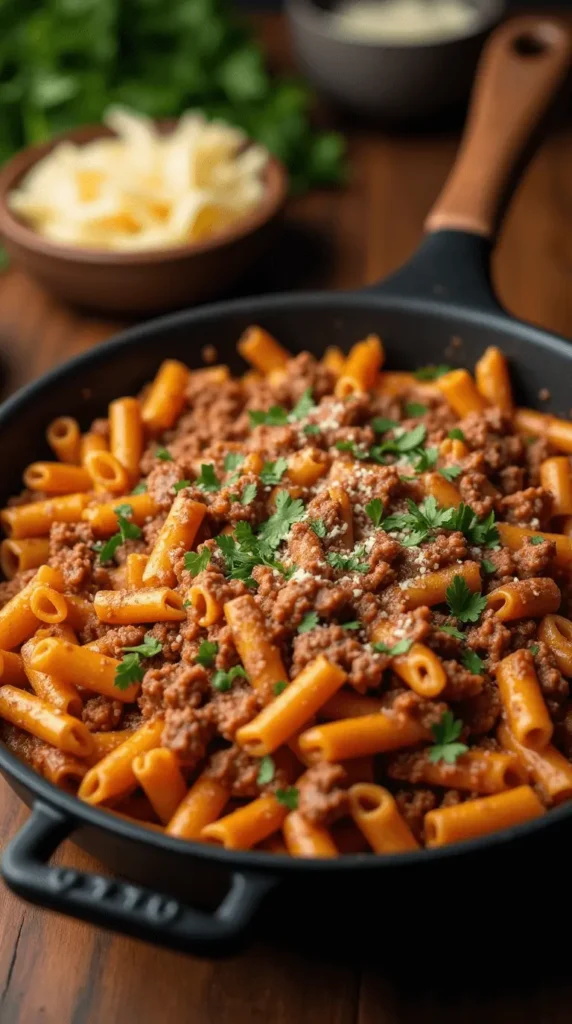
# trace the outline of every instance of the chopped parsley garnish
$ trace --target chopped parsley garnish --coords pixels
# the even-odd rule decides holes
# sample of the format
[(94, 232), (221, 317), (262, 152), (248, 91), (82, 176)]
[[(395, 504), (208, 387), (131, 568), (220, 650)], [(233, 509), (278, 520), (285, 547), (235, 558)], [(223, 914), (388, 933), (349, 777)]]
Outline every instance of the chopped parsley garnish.
[(260, 539), (266, 542), (273, 548), (277, 547), (290, 531), (292, 525), (302, 519), (305, 511), (304, 505), (301, 499), (292, 499), (287, 491), (280, 491), (276, 498), (276, 511), (261, 527), (259, 533)]
[(482, 559), (481, 564), (482, 568), (486, 574), (490, 575), (496, 573), (496, 566), (490, 560), (486, 559)]
[(374, 432), (382, 434), (399, 426), (399, 422), (392, 419), (381, 417), (376, 417), (371, 421), (370, 425)]
[(471, 592), (463, 576), (456, 574), (446, 592), (447, 601), (451, 614), (457, 617), (462, 622), (476, 622), (487, 605), (487, 599), (479, 594)]
[(438, 627), (440, 631), (460, 640), (465, 640), (465, 634), (454, 626), (445, 625)]
[(249, 410), (250, 425), (254, 427), (258, 425), (277, 426), (286, 425), (288, 422), (288, 412), (283, 406), (275, 405), (270, 407), (267, 411), (261, 410)]
[(319, 424), (308, 424), (303, 427), (303, 433), (308, 436), (318, 435), (321, 431)]
[(142, 533), (141, 529), (134, 523), (130, 522), (128, 517), (133, 517), (133, 509), (131, 505), (127, 504), (121, 504), (114, 509), (116, 516), (119, 530), (104, 543), (95, 548), (98, 553), (99, 559), (102, 564), (112, 560), (119, 546), (129, 539), (138, 539)]
[(140, 682), (143, 678), (144, 672), (140, 662), (140, 658), (138, 654), (133, 652), (125, 655), (118, 665), (115, 672), (114, 686), (119, 690), (124, 691), (128, 689), (130, 685)]
[(543, 543), (544, 539), (542, 536), (537, 535), (529, 537), (530, 543), (530, 544), (535, 545), (535, 546), (540, 544)]
[(484, 520), (479, 520), (470, 506), (461, 502), (457, 509), (452, 510), (451, 524), (446, 528), (462, 532), (472, 545), (481, 546), (497, 549), (500, 545), (499, 533), (495, 521), (495, 515), (493, 509)]
[(223, 465), (225, 472), (233, 472), (239, 468), (244, 461), (245, 456), (237, 452), (228, 452), (225, 456)]
[(256, 587), (256, 582), (252, 577), (252, 571), (256, 565), (265, 565), (276, 569), (285, 575), (286, 571), (283, 565), (274, 558), (274, 550), (270, 544), (255, 535), (250, 524), (243, 522), (237, 522), (235, 529), (235, 536), (221, 534), (216, 538), (216, 542), (224, 557), (227, 571), (231, 579), (241, 579), (247, 586)]
[(345, 451), (350, 452), (355, 459), (361, 461), (370, 460), (374, 457), (373, 454), (374, 449), (368, 449), (364, 446), (350, 440), (341, 440), (336, 442), (335, 447), (340, 451)]
[(255, 483), (250, 483), (245, 486), (241, 496), (237, 496), (233, 495), (230, 497), (235, 498), (244, 506), (248, 505), (256, 496), (257, 492), (257, 487)]
[(281, 479), (288, 467), (288, 461), (283, 457), (279, 457), (275, 462), (265, 462), (260, 473), (260, 480), (266, 485), (276, 485), (280, 483)]
[(257, 783), (260, 785), (265, 785), (269, 783), (274, 779), (275, 771), (275, 764), (273, 759), (270, 755), (266, 755), (261, 758), (257, 778)]
[(205, 640), (201, 642), (195, 661), (205, 668), (213, 667), (218, 649), (218, 643)]
[(327, 530), (326, 525), (323, 519), (319, 518), (320, 519), (311, 519), (308, 521), (311, 529), (317, 537), (322, 539), (326, 537)]
[(415, 370), (413, 376), (420, 381), (433, 381), (444, 375), (452, 370), (451, 366), (444, 364), (435, 365), (431, 364), (419, 368)]
[(427, 434), (426, 428), (423, 424), (419, 424), (410, 431), (405, 431), (398, 437), (383, 443), (380, 447), (386, 451), (391, 451), (400, 454), (408, 453), (422, 446)]
[(307, 388), (302, 395), (292, 410), (288, 418), (290, 422), (300, 420), (308, 416), (315, 406), (311, 389)]
[(215, 672), (211, 681), (212, 686), (219, 692), (224, 692), (230, 689), (234, 680), (238, 677), (248, 678), (244, 669), (240, 664), (232, 668), (227, 672), (223, 670), (219, 670)]
[(529, 650), (532, 655), (535, 656), (539, 653), (539, 646), (538, 644), (534, 644), (530, 646)]
[(361, 623), (357, 620), (341, 623), (343, 629), (353, 631), (361, 629)]
[(188, 488), (191, 484), (191, 480), (183, 479), (176, 482), (173, 486), (174, 491), (177, 493), (183, 489)]
[(350, 572), (354, 571), (363, 574), (369, 572), (369, 561), (360, 561), (366, 557), (365, 547), (361, 546), (348, 555), (343, 555), (337, 552), (332, 552), (328, 553), (327, 558), (328, 563), (335, 569)]
[(147, 492), (147, 482), (142, 480), (135, 486), (131, 492), (132, 495), (137, 495), (142, 494)]
[(413, 640), (407, 638), (403, 638), (391, 646), (383, 642), (380, 642), (372, 644), (373, 650), (379, 653), (388, 655), (390, 657), (396, 657), (407, 653), (410, 649), (413, 643)]
[(162, 650), (162, 644), (154, 637), (150, 633), (146, 633), (143, 644), (122, 648), (128, 652), (133, 652), (144, 657), (152, 657), (158, 655)]
[(455, 719), (451, 711), (447, 710), (443, 714), (440, 722), (431, 726), (431, 731), (436, 743), (428, 749), (429, 760), (434, 764), (441, 760), (448, 764), (454, 764), (459, 756), (467, 752), (468, 748), (464, 743), (458, 742), (458, 738), (462, 732), (463, 722)]
[(164, 447), (158, 447), (155, 451), (155, 457), (163, 461), (174, 461), (172, 456), (170, 452)]
[(459, 476), (462, 471), (461, 467), (457, 465), (451, 465), (453, 466), (445, 467), (438, 469), (438, 473), (445, 479), (450, 482), (454, 480)]
[(220, 481), (216, 475), (214, 465), (212, 464), (201, 464), (201, 471), (196, 480), (196, 484), (202, 489), (209, 492), (219, 491), (220, 487)]
[(278, 697), (287, 687), (288, 683), (285, 681), (279, 681), (274, 684), (273, 689), (273, 694)]
[[(404, 432), (393, 438), (375, 445), (368, 449), (365, 445), (349, 440), (336, 441), (336, 448), (341, 451), (350, 452), (355, 459), (361, 461), (373, 461), (384, 466), (388, 461), (387, 457), (392, 455), (398, 458), (405, 458), (412, 462), (417, 472), (425, 471), (434, 465), (438, 456), (438, 448), (424, 449), (423, 444), (426, 437), (426, 427), (422, 424), (418, 424), (414, 429)], [(392, 421), (383, 421), (384, 425), (398, 426)], [(379, 421), (373, 420), (372, 425), (378, 425)]]
[(391, 515), (383, 522), (384, 529), (388, 531), (394, 530), (407, 531), (409, 535), (402, 543), (406, 546), (415, 546), (427, 539), (431, 531), (438, 528), (452, 529), (451, 523), (455, 514), (455, 510), (439, 508), (435, 497), (430, 494), (419, 507), (411, 499), (407, 501), (409, 512)]
[(425, 472), (431, 469), (435, 466), (439, 453), (437, 448), (433, 447), (429, 448), (422, 448), (415, 452), (414, 470), (418, 473)]
[(302, 634), (311, 631), (319, 625), (319, 617), (316, 611), (311, 611), (304, 616), (297, 628), (297, 633)]
[(415, 402), (406, 402), (405, 405), (405, 411), (407, 416), (412, 418), (424, 416), (427, 412), (427, 406), (423, 404)]
[(458, 440), (465, 442), (465, 436), (463, 432), (460, 428), (455, 427), (450, 430), (447, 435), (449, 439)]
[(484, 672), (485, 665), (483, 660), (473, 651), (468, 649), (463, 652), (461, 657), (461, 661), (464, 667), (473, 674), (480, 675)]
[(299, 791), (296, 787), (289, 787), (285, 789), (278, 789), (274, 794), (278, 802), (286, 807), (291, 811), (295, 811), (298, 807)]
[(197, 576), (202, 571), (206, 568), (210, 561), (211, 557), (211, 553), (208, 548), (204, 548), (200, 553), (192, 552), (186, 552), (184, 558), (184, 566), (193, 576)]
[(378, 498), (373, 498), (365, 507), (365, 512), (372, 523), (376, 528), (380, 526), (383, 515), (383, 502)]

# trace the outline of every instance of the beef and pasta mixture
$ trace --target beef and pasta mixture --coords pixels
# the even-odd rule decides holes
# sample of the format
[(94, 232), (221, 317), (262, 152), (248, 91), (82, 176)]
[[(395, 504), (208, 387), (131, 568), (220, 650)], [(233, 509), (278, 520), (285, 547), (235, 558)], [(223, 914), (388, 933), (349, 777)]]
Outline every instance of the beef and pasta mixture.
[(308, 857), (328, 857), (357, 852), (396, 853), (466, 840), (534, 818), (572, 796), (572, 623), (570, 619), (572, 543), (572, 423), (513, 405), (507, 363), (499, 349), (488, 348), (471, 373), (442, 365), (405, 373), (385, 369), (382, 342), (372, 335), (346, 354), (331, 347), (319, 361), (306, 352), (292, 357), (263, 328), (253, 327), (238, 342), (249, 369), (237, 380), (220, 364), (193, 371), (170, 359), (138, 397), (118, 398), (83, 435), (74, 419), (63, 416), (47, 428), (55, 460), (32, 464), (24, 473), (25, 490), (0, 513), (6, 535), (0, 554), (7, 581), (0, 585), (0, 718), (7, 747), (48, 779), (95, 805), (181, 839)]

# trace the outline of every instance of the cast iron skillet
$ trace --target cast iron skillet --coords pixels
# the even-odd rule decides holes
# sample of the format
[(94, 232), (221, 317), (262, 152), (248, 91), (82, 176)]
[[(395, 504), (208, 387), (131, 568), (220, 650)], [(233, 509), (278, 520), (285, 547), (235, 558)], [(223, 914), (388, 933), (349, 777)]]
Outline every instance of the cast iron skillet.
[[(486, 50), (465, 138), (456, 168), (428, 221), (428, 236), (409, 266), (384, 283), (353, 294), (304, 294), (235, 301), (169, 316), (137, 327), (54, 370), (10, 399), (0, 411), (4, 498), (18, 487), (23, 466), (43, 456), (41, 439), (48, 420), (61, 413), (76, 415), (85, 427), (121, 391), (135, 392), (167, 355), (196, 365), (202, 345), (214, 343), (222, 360), (241, 370), (234, 346), (241, 331), (253, 322), (262, 324), (293, 352), (306, 348), (318, 354), (332, 342), (346, 348), (372, 330), (380, 333), (386, 343), (389, 367), (406, 368), (439, 360), (471, 367), (487, 345), (496, 344), (508, 354), (519, 399), (534, 406), (540, 383), (551, 390), (553, 411), (562, 414), (569, 409), (572, 348), (561, 339), (509, 317), (496, 302), (489, 281), (489, 255), (504, 191), (533, 128), (537, 125), (567, 72), (571, 49), (568, 33), (554, 21), (527, 17), (501, 27)], [(302, 861), (264, 853), (234, 852), (170, 838), (90, 806), (52, 786), (0, 746), (0, 769), (10, 785), (33, 810), (28, 821), (4, 852), (2, 871), (7, 884), (24, 898), (75, 917), (169, 947), (210, 955), (224, 951), (241, 939), (263, 900), (274, 888), (287, 911), (304, 909), (304, 929), (315, 928), (319, 900), (334, 908), (338, 925), (341, 906), (387, 910), (392, 892), (421, 893), (459, 877), (470, 879), (472, 896), (480, 879), (508, 878), (516, 860), (563, 849), (565, 828), (572, 825), (572, 803), (534, 822), (465, 844), (396, 856), (348, 855), (332, 861)], [(47, 860), (64, 839), (69, 836), (128, 881), (50, 866)], [(450, 347), (452, 338), (461, 339), (460, 347)]]

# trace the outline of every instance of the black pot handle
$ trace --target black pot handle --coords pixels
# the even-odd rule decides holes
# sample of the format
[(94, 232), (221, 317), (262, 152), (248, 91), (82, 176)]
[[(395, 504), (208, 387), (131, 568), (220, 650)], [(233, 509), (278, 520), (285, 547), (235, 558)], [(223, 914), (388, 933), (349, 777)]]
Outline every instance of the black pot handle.
[(277, 884), (275, 876), (233, 871), (229, 890), (216, 910), (211, 914), (191, 908), (166, 895), (122, 880), (66, 868), (50, 866), (47, 862), (57, 848), (76, 828), (76, 820), (41, 802), (36, 802), (26, 823), (7, 847), (2, 860), (2, 874), (9, 887), (20, 896), (33, 903), (112, 930), (170, 948), (200, 955), (211, 956), (229, 952), (241, 942), (264, 896)]
[(427, 218), (425, 228), (428, 235), (412, 261), (379, 287), (385, 292), (473, 307), (497, 313), (500, 309), (490, 282), (489, 258), (505, 208), (517, 181), (541, 136), (540, 130), (548, 109), (567, 76), (572, 53), (572, 40), (569, 26), (550, 16), (525, 15), (506, 22), (494, 33), (484, 48), (479, 64), (464, 132), (455, 164), (443, 189)]

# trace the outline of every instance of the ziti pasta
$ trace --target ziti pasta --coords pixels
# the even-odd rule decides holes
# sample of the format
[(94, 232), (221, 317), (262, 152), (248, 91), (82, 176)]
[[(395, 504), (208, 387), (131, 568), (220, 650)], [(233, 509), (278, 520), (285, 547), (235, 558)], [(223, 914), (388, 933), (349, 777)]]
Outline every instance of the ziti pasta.
[(382, 856), (465, 840), (529, 820), (572, 797), (572, 529), (572, 425), (553, 416), (515, 407), (505, 356), (496, 348), (487, 349), (474, 370), (429, 366), (407, 373), (385, 368), (383, 342), (372, 333), (346, 354), (330, 346), (321, 361), (306, 353), (293, 356), (261, 326), (252, 326), (238, 342), (246, 373), (234, 380), (225, 365), (194, 370), (168, 358), (140, 395), (118, 394), (103, 419), (81, 425), (67, 415), (45, 426), (54, 458), (24, 469), (25, 492), (0, 512), (4, 582), (0, 584), (0, 702), (2, 736), (10, 749), (50, 780), (87, 801), (181, 839), (301, 857), (336, 857), (355, 847)]

